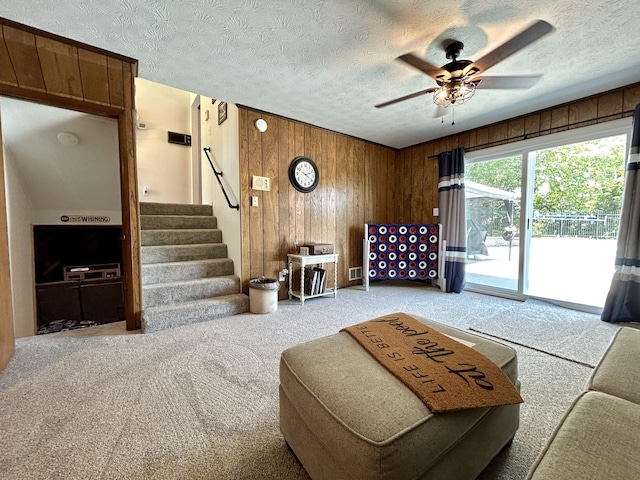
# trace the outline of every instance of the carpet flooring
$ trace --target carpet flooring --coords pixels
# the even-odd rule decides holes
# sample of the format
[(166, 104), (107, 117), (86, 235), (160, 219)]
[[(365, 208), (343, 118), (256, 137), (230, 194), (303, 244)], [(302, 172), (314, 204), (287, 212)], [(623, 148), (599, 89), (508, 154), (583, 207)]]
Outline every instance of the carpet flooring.
[(341, 328), (378, 316), (399, 311), (420, 315), (466, 330), (470, 328), (509, 340), (517, 351), (524, 403), (521, 409), (520, 428), (512, 445), (499, 454), (481, 475), (480, 479), (522, 479), (573, 399), (584, 389), (594, 366), (619, 327), (601, 322), (598, 316), (573, 311), (534, 300), (520, 302), (472, 293), (447, 294), (426, 286), (405, 282), (373, 283), (369, 292), (360, 287), (340, 289), (337, 298), (326, 297), (309, 300), (302, 306), (293, 300), (280, 301), (276, 312), (260, 315), (247, 313), (149, 334), (125, 331), (124, 322), (18, 339), (14, 358), (0, 375), (0, 476), (5, 480), (32, 479), (267, 479), (305, 480), (309, 478), (286, 446), (278, 429), (278, 364), (281, 351), (291, 346), (337, 332)]

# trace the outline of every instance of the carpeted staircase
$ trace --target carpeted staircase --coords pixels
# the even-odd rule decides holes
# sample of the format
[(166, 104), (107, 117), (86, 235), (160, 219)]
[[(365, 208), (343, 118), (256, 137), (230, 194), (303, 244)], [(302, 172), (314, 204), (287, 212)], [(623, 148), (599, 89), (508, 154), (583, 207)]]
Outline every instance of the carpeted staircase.
[(222, 232), (217, 227), (217, 219), (212, 214), (212, 206), (206, 205), (140, 203), (141, 225), (141, 252), (143, 300), (142, 331), (148, 333), (242, 313), (249, 310), (249, 297), (241, 292), (240, 280), (234, 273), (233, 261), (227, 257), (227, 246), (222, 241)]

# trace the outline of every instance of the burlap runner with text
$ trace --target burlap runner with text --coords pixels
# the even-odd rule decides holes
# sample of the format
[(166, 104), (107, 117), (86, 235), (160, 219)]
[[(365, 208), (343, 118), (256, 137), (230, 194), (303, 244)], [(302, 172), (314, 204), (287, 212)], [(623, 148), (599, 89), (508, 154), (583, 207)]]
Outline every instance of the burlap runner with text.
[(416, 394), (435, 413), (459, 410), (463, 409), (515, 404), (524, 402), (511, 381), (497, 365), (477, 351), (439, 332), (404, 313), (394, 313), (342, 329), (350, 334), (359, 343), (379, 362)]

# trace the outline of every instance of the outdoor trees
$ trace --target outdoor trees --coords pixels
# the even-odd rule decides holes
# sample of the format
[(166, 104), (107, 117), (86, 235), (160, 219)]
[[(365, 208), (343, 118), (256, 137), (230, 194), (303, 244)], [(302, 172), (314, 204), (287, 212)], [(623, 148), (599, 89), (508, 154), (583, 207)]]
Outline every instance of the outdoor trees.
[(616, 137), (543, 150), (536, 152), (536, 165), (534, 210), (543, 213), (563, 213), (591, 214), (597, 212), (614, 212), (619, 210), (622, 198), (624, 177), (624, 153), (625, 145)]
[[(559, 217), (589, 218), (607, 213), (615, 217), (620, 210), (624, 186), (625, 144), (626, 137), (624, 135), (540, 150), (532, 153), (535, 159), (534, 192), (533, 202), (534, 218)], [(522, 168), (522, 157), (518, 156), (510, 157), (468, 165), (464, 176), (472, 181), (514, 193), (516, 197), (514, 222), (517, 226), (521, 188)], [(475, 215), (480, 215), (486, 226), (490, 219), (494, 230), (507, 221), (495, 201), (481, 201), (471, 208)], [(492, 215), (486, 216), (490, 209)]]

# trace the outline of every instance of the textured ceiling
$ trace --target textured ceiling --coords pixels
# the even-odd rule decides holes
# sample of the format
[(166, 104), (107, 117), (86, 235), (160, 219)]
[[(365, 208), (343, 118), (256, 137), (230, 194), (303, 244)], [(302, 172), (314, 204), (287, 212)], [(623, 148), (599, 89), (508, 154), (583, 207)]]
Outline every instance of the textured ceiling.
[[(397, 148), (440, 137), (621, 86), (640, 81), (640, 3), (636, 0), (523, 0), (494, 1), (452, 0), (446, 2), (430, 0), (85, 0), (8, 0), (0, 5), (2, 17), (138, 59), (140, 77), (196, 93), (258, 109)], [(394, 59), (410, 51), (439, 67), (446, 62), (441, 43), (449, 38), (465, 42), (464, 58), (475, 60), (508, 40), (538, 18), (553, 24), (555, 31), (487, 71), (491, 76), (543, 74), (541, 80), (529, 90), (483, 90), (481, 85), (470, 102), (455, 108), (455, 126), (450, 113), (444, 118), (434, 118), (436, 107), (427, 95), (378, 110), (373, 105), (434, 86), (433, 79)]]

